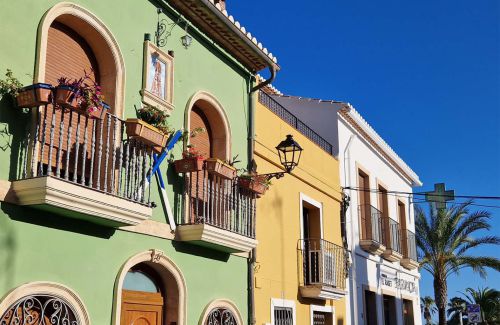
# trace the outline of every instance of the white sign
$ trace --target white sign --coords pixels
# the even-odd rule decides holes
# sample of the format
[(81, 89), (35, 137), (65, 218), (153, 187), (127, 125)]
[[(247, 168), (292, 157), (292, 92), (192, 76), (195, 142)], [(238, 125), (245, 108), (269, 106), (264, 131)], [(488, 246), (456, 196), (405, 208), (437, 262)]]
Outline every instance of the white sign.
[(483, 320), (481, 320), (480, 306), (479, 304), (470, 304), (468, 305), (467, 306), (467, 311), (469, 323), (479, 323)]
[(412, 293), (416, 292), (416, 287), (415, 282), (402, 279), (388, 277), (386, 274), (382, 274), (380, 280), (382, 285), (393, 287), (397, 289), (404, 290), (409, 292)]

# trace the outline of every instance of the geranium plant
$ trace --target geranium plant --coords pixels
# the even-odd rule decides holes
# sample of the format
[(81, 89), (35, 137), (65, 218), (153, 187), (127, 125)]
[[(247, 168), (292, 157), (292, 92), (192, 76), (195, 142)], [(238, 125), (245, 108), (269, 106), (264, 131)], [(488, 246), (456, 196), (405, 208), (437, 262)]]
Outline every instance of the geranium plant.
[(172, 133), (173, 129), (169, 124), (167, 120), (168, 116), (166, 112), (156, 107), (149, 105), (144, 104), (140, 109), (137, 109), (137, 117), (141, 120), (147, 123), (156, 128), (162, 132), (166, 134)]

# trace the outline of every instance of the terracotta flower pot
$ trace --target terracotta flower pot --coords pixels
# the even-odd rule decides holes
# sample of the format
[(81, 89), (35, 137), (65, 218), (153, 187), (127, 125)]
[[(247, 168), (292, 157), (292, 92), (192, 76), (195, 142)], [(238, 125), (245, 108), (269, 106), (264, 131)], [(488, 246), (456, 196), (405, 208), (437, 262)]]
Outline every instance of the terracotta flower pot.
[(56, 87), (55, 94), (55, 102), (56, 104), (66, 108), (74, 109), (78, 109), (78, 104), (76, 98), (76, 94), (75, 89), (69, 86), (61, 86), (61, 85)]
[(201, 171), (203, 168), (204, 159), (200, 156), (196, 156), (198, 157), (189, 157), (174, 161), (174, 163), (175, 169), (177, 173), (191, 173)]
[(254, 177), (242, 177), (238, 178), (238, 183), (240, 187), (248, 190), (257, 194), (261, 195), (265, 193), (269, 187), (265, 182), (265, 178), (257, 176), (252, 176)]
[(96, 108), (98, 109), (89, 112), (87, 108), (82, 108), (84, 107), (78, 106), (77, 108), (73, 109), (81, 114), (86, 115), (90, 118), (95, 119), (100, 119), (104, 118), (105, 114), (110, 108), (110, 107), (107, 103), (103, 102)]
[(210, 173), (218, 176), (225, 179), (233, 179), (236, 177), (237, 169), (232, 166), (219, 159), (214, 158), (210, 158), (206, 160), (206, 167), (205, 165), (206, 170)]
[(126, 132), (129, 137), (137, 139), (145, 144), (152, 146), (155, 152), (160, 153), (166, 145), (169, 135), (162, 132), (158, 129), (143, 121), (139, 119), (132, 119), (130, 118), (126, 120)]
[(28, 108), (35, 107), (47, 104), (51, 102), (52, 98), (52, 85), (44, 83), (37, 83), (32, 85), (24, 87), (20, 90), (16, 98), (17, 105), (22, 108)]

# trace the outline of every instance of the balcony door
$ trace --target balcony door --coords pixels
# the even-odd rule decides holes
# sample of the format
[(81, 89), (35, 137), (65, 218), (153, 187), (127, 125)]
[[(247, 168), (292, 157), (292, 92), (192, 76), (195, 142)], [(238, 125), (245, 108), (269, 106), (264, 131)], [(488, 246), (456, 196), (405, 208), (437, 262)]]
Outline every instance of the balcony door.
[(325, 268), (329, 269), (332, 259), (324, 255), (329, 253), (322, 248), (322, 238), (321, 211), (320, 204), (315, 205), (303, 200), (302, 203), (302, 228), (304, 259), (304, 281), (306, 285), (316, 284), (324, 282), (323, 275), (330, 272), (325, 272)]
[(371, 211), (370, 192), (370, 188), (369, 175), (359, 170), (358, 173), (359, 200), (360, 223), (361, 227), (360, 231), (361, 235), (361, 239), (372, 239), (372, 228)]

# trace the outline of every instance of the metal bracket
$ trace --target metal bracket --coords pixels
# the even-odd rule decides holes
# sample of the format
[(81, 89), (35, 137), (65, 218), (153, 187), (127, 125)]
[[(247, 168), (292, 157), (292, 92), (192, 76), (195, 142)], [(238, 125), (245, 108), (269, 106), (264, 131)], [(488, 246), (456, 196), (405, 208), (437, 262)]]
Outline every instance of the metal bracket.
[(262, 176), (266, 176), (266, 178), (268, 181), (272, 179), (273, 178), (279, 179), (283, 177), (285, 174), (285, 172), (278, 172), (274, 173), (262, 174)]
[[(161, 19), (160, 16), (163, 12), (162, 8), (157, 8), (158, 19), (157, 22), (157, 28), (155, 34), (155, 42), (156, 46), (161, 47), (167, 46), (168, 39), (171, 35), (173, 28), (184, 20), (187, 25), (187, 21), (181, 16), (174, 22), (169, 22), (165, 19)], [(168, 25), (168, 30), (166, 29)]]

